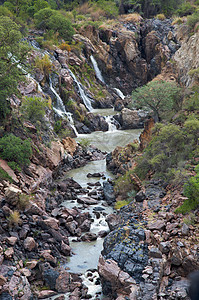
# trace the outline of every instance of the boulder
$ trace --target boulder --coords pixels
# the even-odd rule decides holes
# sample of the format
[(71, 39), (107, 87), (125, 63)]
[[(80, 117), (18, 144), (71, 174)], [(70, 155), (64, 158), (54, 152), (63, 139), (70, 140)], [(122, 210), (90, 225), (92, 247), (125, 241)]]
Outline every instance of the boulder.
[(8, 186), (5, 190), (5, 195), (7, 202), (13, 205), (16, 205), (17, 203), (19, 194), (23, 193), (22, 192), (22, 190), (15, 186), (11, 184), (11, 185)]
[(63, 139), (62, 142), (64, 149), (65, 150), (71, 155), (73, 156), (73, 155), (77, 148), (77, 144), (75, 140), (70, 137), (67, 137)]
[(5, 160), (0, 159), (0, 166), (12, 179), (15, 183), (19, 183), (19, 181), (16, 175), (12, 169), (10, 168)]
[(44, 290), (37, 293), (38, 300), (39, 299), (43, 299), (51, 297), (57, 294), (55, 291), (49, 290)]
[(64, 148), (62, 144), (58, 141), (52, 141), (51, 144), (51, 148), (46, 148), (46, 153), (50, 169), (53, 169), (58, 166), (59, 163), (64, 156)]
[(143, 123), (140, 118), (138, 113), (139, 112), (135, 110), (131, 110), (127, 108), (123, 108), (120, 115), (120, 123), (122, 127), (122, 129), (134, 129), (143, 127)]
[(56, 284), (55, 288), (57, 292), (62, 293), (66, 293), (70, 291), (71, 278), (70, 273), (69, 273), (65, 270), (59, 272), (59, 275), (56, 280)]
[(114, 205), (112, 204), (116, 201), (114, 191), (113, 185), (109, 182), (108, 181), (104, 181), (103, 184), (103, 189), (104, 195), (106, 202), (110, 205)]
[(56, 219), (52, 217), (46, 217), (48, 218), (44, 219), (44, 222), (46, 226), (54, 229), (57, 230), (59, 229), (59, 221)]

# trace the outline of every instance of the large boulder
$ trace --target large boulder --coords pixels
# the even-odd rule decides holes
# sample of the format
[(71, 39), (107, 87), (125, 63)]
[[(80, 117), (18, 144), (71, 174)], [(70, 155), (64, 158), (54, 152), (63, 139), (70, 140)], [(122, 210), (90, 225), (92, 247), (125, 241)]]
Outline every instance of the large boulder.
[(108, 181), (104, 181), (103, 184), (103, 189), (104, 195), (106, 202), (110, 205), (114, 205), (112, 204), (116, 201), (114, 191), (113, 185), (109, 182)]
[(134, 110), (131, 110), (127, 108), (123, 108), (120, 115), (120, 123), (122, 127), (122, 129), (131, 129), (142, 128), (143, 126), (143, 121), (141, 117), (139, 115), (138, 111)]

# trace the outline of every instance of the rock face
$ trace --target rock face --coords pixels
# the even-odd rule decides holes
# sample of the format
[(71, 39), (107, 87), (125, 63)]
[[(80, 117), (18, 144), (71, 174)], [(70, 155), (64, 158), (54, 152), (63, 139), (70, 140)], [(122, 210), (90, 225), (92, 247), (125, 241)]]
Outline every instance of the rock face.
[(144, 124), (144, 119), (146, 118), (145, 114), (143, 117), (138, 111), (134, 110), (131, 110), (127, 108), (123, 108), (120, 115), (119, 119), (119, 123), (121, 124), (122, 129), (132, 129), (143, 128)]
[(189, 37), (187, 33), (188, 28), (184, 25), (180, 25), (178, 29), (177, 34), (176, 34), (181, 43), (181, 47), (179, 49), (175, 54), (173, 58), (177, 65), (177, 67), (181, 82), (185, 85), (190, 86), (194, 84), (194, 81), (197, 85), (198, 83), (198, 78), (194, 76), (195, 75), (191, 76), (187, 73), (192, 70), (199, 68), (199, 32), (197, 32), (193, 35)]
[[(163, 21), (156, 19), (151, 19), (139, 23), (127, 22), (124, 21), (122, 27), (111, 29), (102, 29), (98, 32), (94, 27), (88, 26), (86, 30), (82, 29), (81, 33), (88, 38), (90, 42), (82, 40), (85, 45), (85, 49), (89, 58), (91, 52), (97, 52), (97, 61), (106, 83), (121, 90), (125, 95), (131, 93), (132, 89), (145, 84), (160, 72), (165, 63), (178, 48), (178, 44), (174, 35), (174, 28), (171, 24), (171, 21), (167, 19)], [(91, 44), (95, 51), (91, 50)]]

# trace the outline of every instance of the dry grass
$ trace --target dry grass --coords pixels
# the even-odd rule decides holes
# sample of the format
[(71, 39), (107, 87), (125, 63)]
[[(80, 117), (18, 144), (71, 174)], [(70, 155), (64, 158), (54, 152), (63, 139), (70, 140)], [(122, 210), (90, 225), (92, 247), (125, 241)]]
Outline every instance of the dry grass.
[(162, 20), (162, 21), (166, 19), (165, 15), (163, 14), (157, 14), (156, 17), (157, 19)]
[(21, 221), (19, 212), (16, 210), (14, 210), (10, 215), (8, 218), (9, 224), (11, 226), (16, 226), (20, 225), (22, 221)]
[(143, 18), (137, 13), (131, 13), (133, 14), (123, 15), (121, 17), (122, 19), (127, 22), (138, 23), (140, 23), (141, 22)]

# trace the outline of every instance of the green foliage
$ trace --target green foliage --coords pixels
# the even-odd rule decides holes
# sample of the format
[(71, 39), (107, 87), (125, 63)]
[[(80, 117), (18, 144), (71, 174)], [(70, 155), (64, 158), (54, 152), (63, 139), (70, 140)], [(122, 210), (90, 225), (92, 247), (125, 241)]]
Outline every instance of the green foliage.
[(20, 220), (20, 215), (18, 211), (17, 210), (13, 210), (15, 211), (11, 212), (10, 216), (8, 218), (9, 225), (13, 227), (20, 225), (22, 222), (21, 218)]
[(132, 201), (130, 200), (119, 200), (121, 201), (117, 201), (115, 204), (114, 208), (117, 210), (118, 210), (126, 205), (127, 205)]
[(187, 25), (191, 28), (189, 29), (193, 30), (197, 22), (198, 24), (199, 20), (199, 11), (197, 11), (191, 15), (187, 17)]
[(193, 5), (192, 6), (190, 2), (183, 2), (175, 12), (176, 14), (180, 16), (180, 17), (185, 16), (192, 14), (195, 10), (195, 7)]
[(166, 113), (171, 112), (174, 108), (178, 111), (180, 104), (180, 93), (181, 89), (174, 83), (163, 81), (153, 81), (151, 82), (150, 82), (146, 85), (142, 87), (138, 88), (134, 91), (132, 93), (132, 98), (133, 100), (131, 105), (129, 106), (133, 107), (135, 104), (137, 108), (141, 108), (141, 107), (149, 109), (151, 109), (154, 113), (156, 119), (159, 120), (164, 117)]
[(52, 30), (59, 33), (60, 37), (64, 38), (65, 40), (69, 41), (71, 40), (74, 33), (75, 33), (70, 20), (65, 17), (61, 12), (47, 8), (43, 8), (45, 9), (42, 9), (34, 15), (35, 20), (35, 24), (38, 29), (41, 29)]
[(79, 143), (83, 149), (87, 149), (88, 148), (90, 144), (90, 140), (86, 138), (82, 138), (79, 142)]
[(15, 171), (21, 172), (21, 169), (17, 163), (13, 161), (9, 161), (11, 162), (8, 162), (8, 166)]
[(4, 180), (11, 182), (12, 182), (12, 178), (9, 176), (7, 172), (5, 172), (0, 166), (0, 182)]
[(21, 166), (28, 165), (30, 161), (31, 160), (29, 160), (32, 154), (31, 144), (29, 139), (28, 139), (24, 141), (17, 137), (12, 134), (10, 134), (0, 139), (0, 156), (1, 158), (11, 162), (12, 161), (16, 162), (17, 164)]
[(129, 170), (123, 175), (118, 177), (115, 181), (114, 189), (115, 193), (121, 195), (127, 199), (128, 201), (128, 197), (132, 197), (133, 194), (129, 194), (133, 192), (134, 193), (135, 186), (134, 185), (134, 181), (133, 181), (131, 176), (134, 172), (133, 170)]
[(110, 1), (104, 0), (98, 0), (97, 2), (97, 6), (102, 9), (106, 13), (106, 17), (110, 18), (114, 18), (118, 16), (119, 11), (117, 6), (116, 5), (114, 1), (108, 0)]
[(49, 57), (49, 55), (45, 54), (42, 58), (38, 57), (36, 57), (35, 62), (35, 67), (40, 69), (44, 74), (47, 78), (48, 77), (52, 70), (53, 65)]
[(190, 94), (185, 100), (183, 107), (187, 110), (191, 112), (199, 110), (199, 87), (197, 86), (196, 86), (192, 88), (191, 96)]
[(10, 111), (10, 105), (7, 99), (12, 93), (16, 93), (18, 92), (17, 88), (18, 82), (24, 78), (23, 72), (19, 67), (18, 69), (18, 64), (23, 64), (25, 60), (29, 47), (24, 43), (21, 42), (22, 36), (20, 32), (20, 27), (15, 23), (7, 16), (1, 16), (0, 21), (0, 41), (1, 39), (0, 48), (0, 72), (1, 76), (0, 85), (0, 118), (1, 120), (6, 118)]
[(46, 99), (39, 97), (27, 97), (23, 100), (22, 104), (21, 109), (22, 116), (27, 120), (29, 120), (36, 125), (37, 121), (42, 121), (45, 114), (45, 111), (48, 106), (48, 102)]

